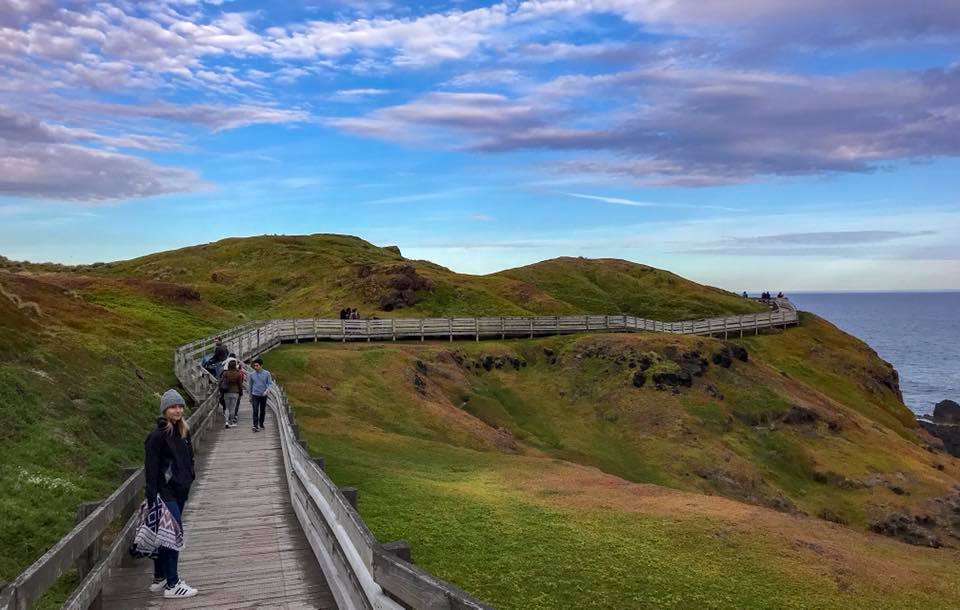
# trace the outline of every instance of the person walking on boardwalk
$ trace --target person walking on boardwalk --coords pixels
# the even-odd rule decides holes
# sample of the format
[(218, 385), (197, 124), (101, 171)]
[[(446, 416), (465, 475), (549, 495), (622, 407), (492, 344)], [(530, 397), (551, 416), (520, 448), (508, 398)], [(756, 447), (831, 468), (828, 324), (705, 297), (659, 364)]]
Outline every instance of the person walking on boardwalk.
[(268, 370), (263, 368), (263, 363), (261, 358), (257, 358), (252, 361), (253, 371), (249, 376), (250, 382), (250, 398), (253, 409), (253, 432), (258, 432), (263, 429), (267, 400), (266, 394), (269, 388), (273, 383), (272, 377)]
[[(151, 507), (162, 501), (172, 517), (182, 529), (182, 513), (193, 481), (195, 477), (193, 448), (190, 433), (183, 416), (185, 400), (176, 390), (170, 389), (162, 395), (160, 402), (160, 416), (156, 428), (145, 438), (145, 497)], [(161, 546), (154, 561), (154, 579), (149, 588), (154, 593), (162, 592), (165, 598), (188, 598), (198, 594), (198, 590), (188, 585), (178, 574), (179, 551)]]
[(238, 420), (239, 402), (243, 391), (244, 377), (243, 372), (239, 369), (237, 359), (228, 360), (227, 369), (223, 373), (219, 382), (219, 388), (221, 392), (224, 409), (225, 428), (231, 428), (235, 426)]

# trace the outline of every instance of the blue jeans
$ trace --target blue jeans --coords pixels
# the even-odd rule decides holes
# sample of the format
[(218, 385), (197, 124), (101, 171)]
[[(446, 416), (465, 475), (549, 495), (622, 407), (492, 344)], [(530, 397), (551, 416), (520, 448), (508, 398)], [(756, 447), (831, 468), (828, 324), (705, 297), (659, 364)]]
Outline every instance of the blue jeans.
[[(159, 581), (162, 577), (166, 579), (168, 587), (173, 587), (179, 581), (178, 570), (178, 562), (179, 552), (175, 550), (164, 547), (160, 547), (157, 552), (157, 557), (154, 561), (154, 579)], [(169, 500), (164, 502), (168, 509), (177, 521), (182, 526), (182, 511), (183, 505), (173, 500)]]

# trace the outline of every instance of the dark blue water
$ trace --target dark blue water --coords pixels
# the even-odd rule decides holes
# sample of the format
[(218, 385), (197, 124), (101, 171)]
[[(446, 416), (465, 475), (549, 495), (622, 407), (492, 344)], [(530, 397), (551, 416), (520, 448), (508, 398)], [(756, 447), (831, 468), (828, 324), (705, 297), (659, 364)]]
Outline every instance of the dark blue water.
[(928, 293), (895, 292), (891, 293), (793, 293), (788, 295), (799, 309), (815, 313), (869, 344), (883, 358), (893, 364), (899, 373), (905, 403), (917, 414), (932, 413), (934, 403), (947, 398), (960, 402), (960, 292)]

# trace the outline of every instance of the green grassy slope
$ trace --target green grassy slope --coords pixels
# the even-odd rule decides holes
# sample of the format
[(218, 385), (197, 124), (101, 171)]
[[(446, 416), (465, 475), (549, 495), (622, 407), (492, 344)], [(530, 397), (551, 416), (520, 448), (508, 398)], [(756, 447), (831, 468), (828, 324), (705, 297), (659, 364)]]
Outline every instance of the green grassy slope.
[[(497, 273), (493, 277), (518, 281), (570, 306), (570, 312), (592, 311), (614, 314), (625, 313), (666, 321), (685, 320), (712, 315), (719, 311), (733, 314), (757, 311), (756, 305), (729, 292), (697, 284), (670, 272), (618, 259), (591, 259), (563, 257)], [(556, 313), (549, 310), (552, 304), (543, 303), (544, 313)], [(539, 305), (533, 305), (533, 310), (539, 310)]]
[[(516, 540), (538, 541), (526, 553), (556, 538), (565, 541), (550, 552), (576, 553), (580, 545), (605, 545), (634, 528), (660, 531), (663, 540), (622, 549), (619, 562), (645, 560), (667, 572), (629, 591), (667, 606), (689, 581), (683, 561), (674, 569), (661, 565), (679, 531), (635, 506), (605, 514), (603, 489), (583, 508), (591, 522), (568, 522), (567, 499), (590, 494), (546, 487), (533, 475), (557, 468), (563, 476), (595, 467), (609, 474), (627, 504), (634, 485), (653, 482), (681, 490), (719, 494), (766, 506), (791, 505), (812, 516), (825, 510), (860, 531), (873, 517), (896, 509), (916, 513), (959, 479), (953, 462), (926, 452), (908, 413), (890, 388), (889, 371), (868, 348), (812, 317), (785, 334), (744, 339), (752, 360), (724, 369), (714, 366), (679, 394), (632, 388), (628, 359), (617, 362), (618, 354), (660, 353), (649, 372), (675, 369), (666, 351), (700, 349), (706, 356), (720, 344), (709, 339), (644, 336), (555, 338), (536, 342), (428, 345), (413, 353), (408, 346), (287, 348), (270, 357), (286, 382), (330, 378), (333, 389), (326, 398), (303, 386), (291, 388), (313, 425), (310, 433), (323, 451), (335, 451), (334, 474), (359, 484), (365, 497), (379, 498), (403, 468), (416, 475), (399, 489), (421, 493), (408, 510), (442, 521), (429, 506), (460, 506), (462, 496), (494, 495), (473, 505), (474, 515), (504, 522)], [(0, 414), (9, 423), (0, 434), (0, 488), (13, 491), (0, 497), (0, 549), (0, 579), (11, 579), (71, 527), (77, 503), (105, 496), (118, 482), (117, 467), (142, 459), (142, 439), (154, 418), (157, 394), (172, 383), (171, 350), (183, 342), (252, 318), (299, 315), (333, 316), (345, 304), (377, 316), (626, 313), (665, 320), (752, 310), (757, 306), (720, 290), (699, 286), (671, 274), (622, 261), (559, 259), (487, 276), (459, 275), (427, 261), (407, 261), (395, 253), (345, 235), (231, 239), (122, 262), (76, 267), (0, 262)], [(764, 569), (769, 552), (783, 552), (786, 533), (772, 546), (722, 519), (717, 524), (747, 547), (759, 545), (748, 586), (767, 580), (787, 592), (786, 564)], [(414, 539), (428, 566), (450, 574), (444, 539), (451, 529), (421, 529)], [(456, 358), (474, 360), (487, 351), (524, 357), (527, 368), (477, 373), (458, 364)], [(898, 570), (905, 556), (930, 575), (939, 556), (898, 544), (882, 547)], [(822, 414), (816, 425), (783, 426), (778, 418), (795, 403)], [(486, 555), (477, 551), (455, 579), (486, 595), (486, 586), (473, 587), (475, 561), (490, 561), (500, 547), (491, 543)], [(366, 512), (380, 535), (402, 536), (401, 518)], [(531, 598), (530, 583), (517, 574), (511, 586), (536, 608), (557, 597)], [(428, 363), (427, 388), (422, 394), (412, 384), (416, 358)], [(383, 304), (413, 288), (416, 302), (384, 312)], [(716, 580), (706, 590), (726, 600), (730, 589)], [(719, 572), (732, 566), (719, 556), (708, 570)], [(377, 383), (355, 371), (384, 371)], [(554, 350), (558, 364), (549, 364), (542, 347)], [(845, 478), (870, 484), (846, 490)], [(586, 568), (567, 561), (566, 575)], [(480, 531), (507, 545), (495, 529)], [(941, 595), (940, 585), (928, 584), (930, 596)], [(778, 512), (769, 529), (784, 527)], [(802, 590), (811, 591), (823, 582), (813, 579)], [(880, 589), (870, 589), (868, 599), (881, 598)], [(613, 579), (619, 567), (603, 563)], [(596, 540), (577, 537), (582, 527)], [(690, 514), (686, 528), (702, 519)], [(379, 471), (385, 458), (396, 465)], [(762, 510), (733, 502), (741, 510)]]
[[(171, 368), (172, 349), (183, 342), (252, 318), (292, 315), (334, 316), (345, 303), (379, 315), (463, 315), (585, 312), (594, 310), (550, 296), (525, 282), (497, 277), (460, 275), (427, 261), (405, 261), (400, 255), (351, 236), (312, 235), (291, 237), (271, 236), (225, 240), (125, 261), (84, 266), (20, 263), (0, 258), (0, 415), (8, 423), (0, 433), (0, 488), (12, 491), (1, 498), (0, 547), (12, 550), (0, 557), (0, 579), (11, 579), (71, 527), (76, 504), (105, 496), (118, 482), (118, 466), (140, 461), (143, 435), (153, 419), (156, 394), (175, 382)], [(388, 313), (377, 310), (385, 293), (394, 290), (395, 275), (423, 279), (415, 305)], [(731, 311), (727, 296), (705, 289), (704, 307), (711, 313)]]
[[(763, 309), (728, 292), (695, 284), (671, 273), (624, 261), (563, 258), (487, 276), (460, 275), (427, 261), (408, 261), (392, 251), (379, 248), (355, 237), (320, 234), (294, 237), (272, 236), (225, 240), (101, 266), (87, 272), (112, 276), (147, 278), (188, 284), (198, 289), (206, 301), (254, 316), (275, 315), (334, 316), (344, 306), (358, 307), (365, 315), (391, 316), (512, 315), (583, 313), (629, 314), (671, 320), (726, 313), (744, 313)], [(380, 307), (384, 296), (408, 281), (397, 276), (421, 278), (428, 287), (417, 290), (417, 303), (389, 312)]]
[(157, 283), (112, 282), (61, 275), (34, 277), (0, 272), (0, 418), (4, 423), (0, 435), (0, 533), (0, 579), (10, 580), (71, 528), (78, 503), (107, 496), (119, 484), (119, 467), (142, 461), (142, 440), (156, 415), (158, 392), (175, 383), (170, 363), (172, 347), (212, 331), (216, 314), (198, 302), (178, 303), (177, 288)]
[[(846, 387), (817, 389), (786, 375), (756, 355), (784, 340), (800, 346), (808, 339), (790, 332), (745, 340), (754, 357), (726, 368), (713, 365), (687, 389), (678, 392), (633, 386), (631, 360), (664, 358), (648, 370), (667, 369), (668, 356), (695, 350), (708, 354), (722, 346), (718, 340), (686, 337), (593, 335), (472, 344), (304, 345), (283, 347), (267, 356), (267, 365), (288, 390), (312, 451), (325, 457), (336, 482), (361, 489), (360, 511), (381, 540), (410, 539), (417, 562), (503, 608), (604, 607), (893, 607), (926, 603), (937, 607), (960, 602), (955, 551), (925, 549), (866, 534), (867, 524), (892, 512), (932, 514), (960, 479), (960, 462), (927, 452), (917, 439), (907, 439), (833, 397), (866, 402), (876, 389), (869, 370)], [(868, 349), (811, 317), (803, 334), (824, 335), (854, 358)], [(485, 369), (474, 364), (485, 355), (522, 359), (526, 366)], [(818, 414), (816, 423), (786, 423), (783, 417), (799, 404)], [(930, 530), (947, 543), (959, 541), (946, 513), (943, 528)], [(847, 522), (845, 528), (818, 517)], [(875, 569), (889, 577), (877, 583)]]

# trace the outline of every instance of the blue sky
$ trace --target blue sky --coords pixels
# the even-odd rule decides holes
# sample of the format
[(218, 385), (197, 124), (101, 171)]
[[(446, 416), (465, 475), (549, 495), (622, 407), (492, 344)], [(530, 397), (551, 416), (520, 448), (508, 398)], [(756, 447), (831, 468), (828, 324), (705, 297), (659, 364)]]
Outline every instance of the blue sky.
[(0, 0), (0, 254), (9, 258), (77, 263), (119, 259), (233, 236), (327, 232), (352, 234), (464, 272), (484, 273), (562, 255), (626, 258), (734, 290), (960, 288), (960, 4), (952, 0), (905, 3), (898, 0), (715, 0), (709, 3), (656, 0), (540, 0), (417, 2), (337, 0), (278, 3), (186, 0), (115, 2)]

